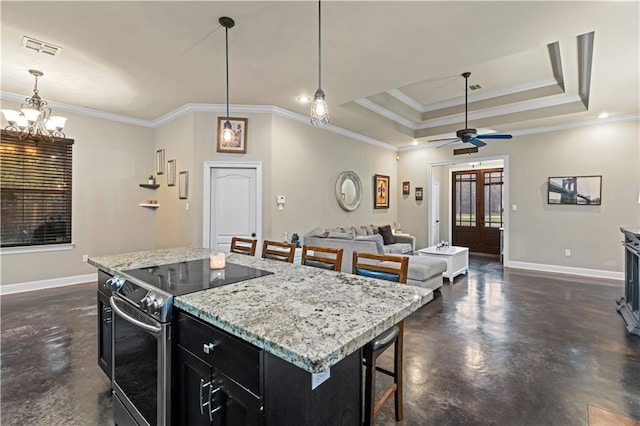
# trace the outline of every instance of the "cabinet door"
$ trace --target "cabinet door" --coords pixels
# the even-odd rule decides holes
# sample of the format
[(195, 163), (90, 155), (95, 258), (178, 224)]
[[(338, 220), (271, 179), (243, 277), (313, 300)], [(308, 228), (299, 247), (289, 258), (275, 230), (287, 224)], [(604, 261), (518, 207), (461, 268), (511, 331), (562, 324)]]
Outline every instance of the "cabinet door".
[(210, 397), (211, 387), (212, 367), (179, 345), (178, 346), (177, 362), (174, 363), (174, 376), (177, 392), (173, 392), (174, 398), (173, 406), (174, 410), (174, 424), (194, 426), (203, 425), (213, 425), (214, 414), (208, 414), (211, 410), (210, 398), (213, 399), (215, 395)]
[(259, 425), (263, 424), (263, 413), (261, 401), (258, 397), (223, 374), (214, 368), (213, 382), (214, 384), (213, 390), (215, 392), (212, 398), (213, 409), (216, 410), (216, 424), (227, 426), (246, 426)]
[(98, 311), (97, 320), (98, 342), (98, 364), (108, 377), (111, 379), (112, 373), (112, 312), (109, 300), (107, 296), (99, 291), (97, 293), (97, 307)]

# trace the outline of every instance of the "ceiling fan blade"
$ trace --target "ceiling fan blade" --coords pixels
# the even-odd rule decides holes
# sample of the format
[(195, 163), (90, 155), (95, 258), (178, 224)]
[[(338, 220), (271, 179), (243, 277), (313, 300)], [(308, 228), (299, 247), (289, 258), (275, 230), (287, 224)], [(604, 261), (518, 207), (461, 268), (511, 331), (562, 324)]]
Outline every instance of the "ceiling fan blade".
[(439, 141), (444, 141), (448, 140), (449, 141), (437, 147), (437, 149), (442, 148), (454, 143), (462, 141), (461, 140), (460, 138), (457, 138), (453, 139), (444, 139)]
[(487, 145), (487, 144), (479, 139), (475, 138), (473, 138), (468, 142), (477, 147), (482, 147)]
[(489, 139), (511, 139), (512, 137), (512, 135), (508, 134), (489, 134), (485, 135), (477, 135), (476, 138)]
[(432, 140), (428, 140), (428, 142), (435, 142), (452, 141), (456, 141), (460, 139), (461, 138), (456, 137), (454, 138), (447, 138)]

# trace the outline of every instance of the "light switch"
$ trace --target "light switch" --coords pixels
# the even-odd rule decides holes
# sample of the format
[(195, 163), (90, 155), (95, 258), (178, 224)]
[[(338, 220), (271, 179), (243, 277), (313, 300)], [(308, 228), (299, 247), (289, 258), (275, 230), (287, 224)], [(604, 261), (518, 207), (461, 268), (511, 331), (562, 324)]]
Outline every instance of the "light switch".
[(512, 211), (517, 211), (517, 206), (516, 204), (512, 204)]

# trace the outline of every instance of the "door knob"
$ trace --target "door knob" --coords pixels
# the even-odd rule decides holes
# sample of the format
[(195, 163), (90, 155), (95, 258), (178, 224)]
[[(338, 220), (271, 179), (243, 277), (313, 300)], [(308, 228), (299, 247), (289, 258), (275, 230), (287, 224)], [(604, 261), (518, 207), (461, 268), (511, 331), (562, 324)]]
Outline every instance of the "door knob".
[(255, 232), (251, 234), (252, 235), (250, 236), (255, 238), (256, 237), (256, 233)]

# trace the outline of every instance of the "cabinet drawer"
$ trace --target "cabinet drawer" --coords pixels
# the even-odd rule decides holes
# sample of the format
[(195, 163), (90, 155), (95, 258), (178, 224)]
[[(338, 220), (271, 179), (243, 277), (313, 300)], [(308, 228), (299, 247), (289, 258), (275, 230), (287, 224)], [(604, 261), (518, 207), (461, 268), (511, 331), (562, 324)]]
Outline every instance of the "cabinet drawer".
[[(176, 340), (178, 344), (214, 367), (224, 374), (255, 394), (260, 396), (260, 366), (261, 350), (229, 334), (183, 312), (178, 310), (176, 326)], [(205, 353), (205, 347), (212, 344), (214, 348)]]

